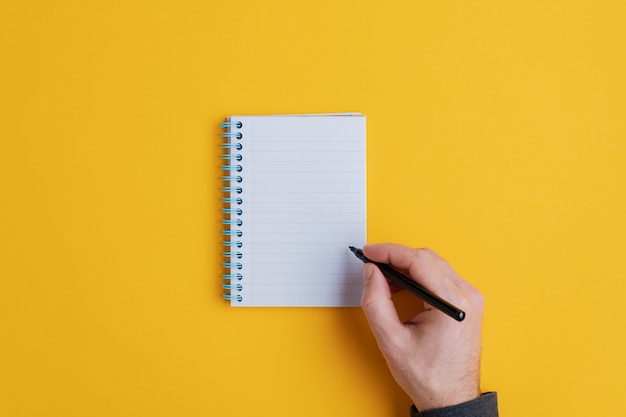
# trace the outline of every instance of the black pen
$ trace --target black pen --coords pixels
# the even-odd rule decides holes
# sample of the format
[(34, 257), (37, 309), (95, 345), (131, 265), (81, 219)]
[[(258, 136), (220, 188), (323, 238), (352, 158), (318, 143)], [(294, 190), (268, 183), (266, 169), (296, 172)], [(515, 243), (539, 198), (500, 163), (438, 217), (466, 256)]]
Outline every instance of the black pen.
[(372, 263), (378, 267), (384, 276), (406, 289), (427, 303), (460, 322), (465, 318), (465, 313), (461, 310), (439, 297), (429, 291), (423, 287), (397, 271), (387, 264), (376, 262), (371, 260), (364, 255), (362, 250), (349, 245), (349, 249), (355, 254), (355, 256), (365, 263)]

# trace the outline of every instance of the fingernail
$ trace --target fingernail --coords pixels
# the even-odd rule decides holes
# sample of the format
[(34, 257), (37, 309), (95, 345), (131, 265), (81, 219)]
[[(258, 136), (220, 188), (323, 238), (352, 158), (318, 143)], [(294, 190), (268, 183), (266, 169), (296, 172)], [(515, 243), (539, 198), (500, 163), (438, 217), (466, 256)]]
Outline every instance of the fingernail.
[(372, 277), (374, 272), (373, 267), (373, 265), (369, 264), (365, 264), (363, 268), (363, 278), (365, 282), (366, 282), (370, 281)]

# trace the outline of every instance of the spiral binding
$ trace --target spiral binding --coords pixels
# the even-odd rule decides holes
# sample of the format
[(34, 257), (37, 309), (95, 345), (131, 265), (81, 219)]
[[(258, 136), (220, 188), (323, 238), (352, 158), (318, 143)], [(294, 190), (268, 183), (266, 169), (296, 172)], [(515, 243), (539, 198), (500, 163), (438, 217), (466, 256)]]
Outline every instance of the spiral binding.
[(241, 130), (244, 126), (241, 121), (228, 121), (220, 125), (225, 131), (220, 135), (227, 140), (220, 145), (224, 152), (220, 158), (225, 162), (220, 166), (224, 174), (221, 178), (225, 184), (222, 188), (222, 192), (226, 195), (222, 198), (222, 203), (226, 205), (222, 210), (223, 217), (222, 222), (224, 227), (222, 233), (225, 239), (222, 243), (224, 248), (223, 255), (224, 259), (223, 264), (224, 271), (222, 287), (224, 291), (223, 296), (224, 300), (242, 302), (244, 297), (240, 294), (243, 290), (243, 254), (241, 250), (243, 243), (240, 239), (243, 235), (242, 227), (243, 203), (243, 179), (242, 175), (243, 167), (240, 163), (243, 159), (242, 154), (237, 152), (243, 150), (243, 145), (240, 141), (243, 137)]

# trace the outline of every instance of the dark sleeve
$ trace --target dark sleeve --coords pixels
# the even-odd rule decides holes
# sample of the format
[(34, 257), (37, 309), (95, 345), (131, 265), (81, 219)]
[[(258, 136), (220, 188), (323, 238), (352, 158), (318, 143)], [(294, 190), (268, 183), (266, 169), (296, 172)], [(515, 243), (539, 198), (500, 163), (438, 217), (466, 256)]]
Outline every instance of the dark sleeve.
[(479, 398), (474, 400), (460, 404), (452, 406), (420, 412), (413, 405), (411, 408), (411, 417), (498, 417), (497, 395), (495, 392), (483, 393)]

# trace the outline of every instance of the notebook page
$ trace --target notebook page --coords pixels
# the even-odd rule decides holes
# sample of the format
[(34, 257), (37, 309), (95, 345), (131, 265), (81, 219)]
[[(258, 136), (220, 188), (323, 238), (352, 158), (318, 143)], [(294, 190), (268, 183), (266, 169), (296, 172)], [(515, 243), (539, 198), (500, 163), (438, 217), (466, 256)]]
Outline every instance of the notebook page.
[(241, 238), (241, 275), (240, 301), (232, 300), (232, 306), (359, 306), (362, 284), (361, 273), (362, 265), (356, 261), (347, 246), (363, 244), (366, 238), (365, 116), (304, 116), (262, 116), (230, 117), (231, 122), (242, 121), (242, 147), (242, 191)]

